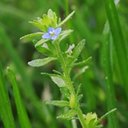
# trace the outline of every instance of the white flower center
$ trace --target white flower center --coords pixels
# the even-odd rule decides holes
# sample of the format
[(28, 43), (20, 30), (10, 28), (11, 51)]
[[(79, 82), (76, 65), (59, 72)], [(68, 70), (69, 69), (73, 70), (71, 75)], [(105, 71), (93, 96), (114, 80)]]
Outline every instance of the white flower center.
[(49, 32), (51, 36), (54, 36), (55, 34), (55, 32), (53, 31), (51, 31)]

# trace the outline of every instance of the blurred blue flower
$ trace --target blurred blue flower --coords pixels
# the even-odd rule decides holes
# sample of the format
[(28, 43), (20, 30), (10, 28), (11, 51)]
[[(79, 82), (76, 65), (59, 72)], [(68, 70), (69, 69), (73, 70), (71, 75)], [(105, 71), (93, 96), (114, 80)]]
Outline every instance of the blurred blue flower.
[(48, 32), (43, 34), (42, 38), (47, 39), (55, 40), (59, 35), (61, 32), (62, 28), (58, 27), (60, 28), (55, 28), (49, 27), (48, 30)]

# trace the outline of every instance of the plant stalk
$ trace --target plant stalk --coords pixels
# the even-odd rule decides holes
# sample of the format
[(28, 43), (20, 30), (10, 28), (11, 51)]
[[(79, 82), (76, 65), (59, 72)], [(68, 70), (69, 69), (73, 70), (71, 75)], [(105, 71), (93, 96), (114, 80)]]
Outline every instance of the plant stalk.
[(61, 65), (64, 77), (65, 82), (67, 86), (69, 89), (70, 93), (74, 95), (75, 97), (75, 104), (77, 105), (74, 106), (77, 111), (77, 115), (79, 119), (82, 126), (82, 128), (87, 128), (85, 122), (85, 121), (82, 110), (81, 109), (77, 100), (77, 99), (74, 87), (70, 76), (70, 72), (68, 70), (68, 66), (66, 64), (66, 60), (65, 60), (59, 45), (60, 44), (56, 42), (56, 50), (58, 54), (57, 54)]

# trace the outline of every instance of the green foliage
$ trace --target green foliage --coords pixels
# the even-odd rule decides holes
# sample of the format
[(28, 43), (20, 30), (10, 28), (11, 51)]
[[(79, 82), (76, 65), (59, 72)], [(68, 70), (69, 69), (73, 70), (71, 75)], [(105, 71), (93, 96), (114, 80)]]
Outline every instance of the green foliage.
[[(105, 1), (107, 16), (108, 14), (108, 20), (109, 22), (112, 35), (113, 41), (114, 46), (116, 51), (119, 67), (120, 72), (122, 75), (121, 74), (123, 85), (124, 83), (125, 90), (128, 90), (127, 86), (128, 82), (127, 75), (126, 75), (128, 71), (128, 54), (127, 43), (125, 38), (123, 34), (123, 28), (121, 28), (121, 24), (120, 23), (118, 14), (114, 3), (113, 0), (107, 0)], [(121, 65), (126, 64), (123, 66)]]
[[(20, 39), (24, 41), (25, 42), (31, 41), (32, 40), (38, 37), (38, 35), (40, 39), (43, 33), (41, 32), (37, 32), (35, 33), (29, 34), (22, 37)], [(42, 41), (38, 44), (42, 44), (43, 42)]]
[(77, 113), (76, 114), (76, 110), (72, 109), (70, 110), (69, 110), (62, 114), (58, 116), (57, 117), (57, 118), (66, 119), (70, 120), (74, 118), (72, 117), (75, 117)]
[(96, 114), (97, 113), (87, 113), (87, 115), (85, 115), (85, 118), (84, 116), (87, 128), (97, 128), (95, 127), (99, 128), (101, 127), (96, 125), (98, 125), (98, 118)]
[(48, 14), (45, 14), (41, 17), (39, 17), (35, 20), (28, 22), (30, 23), (37, 27), (42, 31), (44, 32), (47, 31), (48, 27), (51, 27), (49, 26), (53, 27), (57, 27), (57, 24), (58, 20), (55, 12), (53, 12), (50, 8), (47, 13)]
[(60, 37), (58, 41), (60, 42), (68, 36), (74, 31), (70, 29), (62, 31), (62, 34), (61, 32)]
[[(71, 96), (65, 97), (70, 100), (68, 101), (61, 100), (59, 101), (49, 101), (48, 104), (50, 104), (61, 107), (68, 107), (69, 109), (67, 112), (57, 117), (58, 118), (67, 119), (71, 119), (75, 118), (75, 115), (79, 119), (83, 128), (94, 128), (99, 127), (99, 128), (101, 127), (96, 125), (98, 125), (98, 121), (97, 116), (98, 115), (89, 113), (84, 117), (81, 109), (79, 105), (80, 104), (78, 99), (80, 99), (78, 95), (74, 94), (76, 93), (74, 87), (73, 83), (70, 76), (70, 73), (74, 65), (83, 49), (85, 45), (85, 40), (80, 41), (77, 45), (76, 48), (74, 45), (70, 46), (69, 47), (67, 51), (66, 51), (64, 55), (63, 52), (60, 47), (60, 41), (61, 41), (69, 35), (71, 34), (72, 30), (68, 30), (61, 32), (61, 34), (57, 35), (59, 37), (55, 37), (57, 38), (51, 40), (51, 46), (53, 45), (54, 48), (48, 49), (55, 51), (55, 58), (54, 58), (50, 56), (48, 58), (32, 60), (31, 62), (28, 62), (29, 65), (35, 67), (43, 66), (52, 61), (56, 59), (60, 64), (62, 69), (62, 73), (58, 75), (58, 72), (57, 74), (53, 74), (43, 73), (41, 74), (49, 75), (54, 83), (60, 88), (65, 88), (69, 91), (69, 95)], [(47, 15), (43, 15), (43, 19), (39, 18), (38, 19), (38, 20), (33, 22), (33, 24), (43, 30), (47, 30), (48, 29), (49, 32), (45, 34), (46, 37), (46, 34), (48, 38), (50, 37), (49, 34), (54, 35), (54, 31), (57, 31), (52, 27), (56, 27), (56, 18), (57, 20), (56, 14), (51, 11), (53, 10), (49, 10)], [(36, 44), (35, 46), (37, 46), (42, 45), (42, 44), (47, 42), (48, 40), (42, 37), (44, 39), (39, 40)], [(73, 11), (72, 13), (65, 18), (65, 20), (60, 23), (60, 26), (66, 22), (74, 13)], [(83, 73), (84, 73), (86, 68), (85, 67), (80, 69), (82, 70), (77, 74), (78, 76)], [(54, 22), (53, 18), (54, 20), (55, 18), (55, 24)], [(47, 47), (49, 46), (46, 43)], [(52, 24), (53, 22), (53, 26), (51, 26)], [(46, 26), (47, 29), (45, 29)], [(70, 58), (69, 56), (70, 54)], [(66, 63), (65, 61), (66, 59)]]
[(34, 67), (38, 67), (43, 66), (54, 60), (56, 60), (56, 58), (50, 57), (42, 59), (36, 59), (29, 62), (27, 63), (31, 66)]
[[(85, 44), (85, 40), (80, 41), (76, 47), (74, 48), (73, 52), (69, 51), (72, 53), (71, 58), (73, 58), (73, 60), (68, 59), (68, 62), (65, 62), (66, 59), (67, 61), (68, 56), (68, 52), (67, 52), (64, 57), (63, 53), (60, 48), (60, 41), (66, 37), (73, 31), (70, 30), (66, 30), (68, 31), (65, 31), (59, 35), (58, 35), (57, 39), (51, 40), (51, 45), (53, 45), (55, 49), (48, 49), (55, 51), (56, 55), (55, 58), (49, 56), (48, 58), (32, 60), (31, 62), (28, 62), (29, 65), (35, 67), (43, 66), (44, 65), (48, 63), (53, 60), (57, 59), (59, 61), (62, 68), (62, 75), (53, 75), (49, 74), (53, 82), (58, 85), (59, 88), (63, 87), (68, 89), (70, 93), (69, 105), (71, 109), (65, 114), (59, 116), (59, 118), (67, 119), (71, 119), (76, 115), (78, 115), (78, 117), (80, 113), (82, 113), (81, 109), (80, 109), (78, 104), (79, 104), (77, 100), (76, 101), (77, 97), (75, 96), (75, 92), (70, 76), (70, 71), (73, 67), (72, 66), (75, 62), (83, 49), (83, 48)], [(44, 28), (50, 29), (47, 27), (56, 27), (54, 22), (52, 26), (53, 19), (58, 19), (55, 17), (55, 13), (52, 12), (52, 10), (49, 10), (47, 15), (44, 15), (43, 18), (44, 19), (38, 18), (38, 20), (34, 21), (33, 24), (41, 29), (42, 29), (42, 31), (47, 30)], [(60, 105), (62, 102), (62, 106), (66, 105), (64, 101), (52, 101), (51, 104), (56, 105)], [(59, 24), (61, 25), (63, 24), (75, 13), (73, 12), (65, 18), (66, 19)], [(41, 44), (46, 41), (45, 40), (45, 39), (41, 39), (37, 44), (36, 46)], [(84, 124), (85, 123), (83, 120), (83, 116), (82, 116), (78, 119), (80, 119), (82, 124), (83, 124), (84, 128), (86, 128)], [(54, 28), (51, 32), (50, 34), (53, 33)], [(47, 22), (44, 21), (47, 20)], [(79, 111), (76, 110), (79, 109)], [(43, 38), (43, 36), (41, 37)], [(47, 39), (46, 40), (47, 42)]]
[(58, 24), (58, 27), (63, 25), (64, 24), (74, 15), (75, 11), (72, 12), (62, 21)]
[(1, 65), (0, 66), (0, 116), (4, 124), (4, 127), (7, 128), (12, 127), (10, 128), (15, 128), (14, 117), (13, 116), (10, 102), (9, 97), (6, 86), (5, 85), (5, 80), (3, 72)]
[(69, 102), (68, 101), (60, 100), (62, 101), (55, 100), (53, 101), (48, 101), (45, 103), (49, 104), (60, 107), (67, 107), (65, 106), (69, 107)]
[(28, 116), (25, 109), (22, 101), (21, 98), (18, 87), (18, 83), (16, 81), (15, 75), (13, 71), (9, 68), (7, 69), (8, 75), (8, 77), (13, 87), (13, 92), (16, 105), (18, 115), (21, 128), (31, 128), (30, 122), (29, 121)]
[(65, 87), (66, 85), (63, 79), (64, 78), (60, 78), (62, 77), (57, 75), (52, 75), (51, 78), (54, 83), (58, 85), (58, 87)]
[[(11, 127), (11, 123), (15, 127), (22, 127), (26, 124), (21, 125), (15, 98), (22, 104), (21, 106), (27, 110), (27, 113), (31, 122), (31, 127), (38, 128), (55, 128), (59, 127), (70, 128), (79, 128), (81, 123), (83, 127), (87, 127), (85, 123), (81, 122), (89, 122), (88, 127), (100, 127), (102, 123), (102, 128), (127, 128), (128, 124), (127, 119), (128, 119), (127, 106), (127, 90), (128, 78), (127, 80), (128, 38), (127, 34), (128, 32), (127, 17), (128, 13), (127, 2), (119, 0), (99, 0), (97, 3), (97, 0), (70, 1), (66, 0), (58, 1), (60, 0), (37, 0), (36, 2), (33, 0), (22, 0), (14, 1), (0, 0), (0, 63), (2, 63), (2, 67), (1, 69), (3, 76), (5, 75), (5, 69), (10, 65), (13, 70), (20, 96), (20, 100), (18, 96), (14, 97), (15, 92), (13, 88), (14, 84), (4, 77), (0, 81), (2, 84), (0, 88), (0, 127), (5, 128)], [(44, 39), (41, 37), (47, 32), (49, 27), (48, 24), (55, 29), (61, 27), (62, 29), (56, 40)], [(33, 68), (27, 65), (27, 62), (34, 59), (45, 59), (51, 57), (56, 59), (38, 68)], [(86, 39), (86, 45), (83, 45), (82, 51), (76, 59), (72, 56), (82, 37)], [(89, 114), (91, 118), (94, 113), (96, 113), (97, 118), (90, 120), (89, 115), (87, 119), (83, 118)], [(1, 96), (5, 96), (4, 92), (7, 94), (9, 99), (9, 103), (7, 106), (7, 99), (2, 99)], [(60, 114), (62, 118), (58, 119), (54, 118)], [(53, 107), (41, 101), (45, 101), (49, 104), (52, 103)], [(117, 108), (117, 112), (113, 112), (113, 108)], [(55, 77), (58, 77), (53, 80), (48, 78)], [(8, 111), (10, 107), (11, 114), (11, 117)], [(107, 111), (110, 111), (100, 117), (100, 116)], [(51, 8), (46, 14), (45, 12), (50, 8)], [(60, 83), (64, 83), (62, 88)], [(53, 106), (58, 106), (62, 108), (57, 108)], [(71, 122), (64, 119), (72, 120)], [(24, 36), (23, 35), (28, 33), (28, 35)], [(28, 24), (29, 19), (31, 23)], [(3, 91), (3, 87), (6, 89)], [(23, 37), (19, 40), (22, 35)], [(47, 72), (45, 73), (40, 73), (41, 72)], [(106, 117), (109, 112), (110, 114)], [(77, 107), (81, 109), (76, 109)]]
[(78, 43), (78, 44), (74, 49), (73, 53), (73, 57), (74, 59), (78, 58), (78, 57), (83, 49), (85, 44), (85, 40), (83, 40)]

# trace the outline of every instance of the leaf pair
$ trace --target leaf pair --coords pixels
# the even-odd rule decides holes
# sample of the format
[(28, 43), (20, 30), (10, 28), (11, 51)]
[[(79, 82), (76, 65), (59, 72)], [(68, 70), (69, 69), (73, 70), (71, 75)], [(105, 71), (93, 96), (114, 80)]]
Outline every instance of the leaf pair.
[[(70, 120), (71, 119), (75, 117), (76, 115), (76, 110), (74, 109), (70, 109), (68, 110), (62, 114), (58, 116), (57, 117), (57, 118), (66, 119)], [(61, 101), (57, 100), (52, 100), (54, 101), (48, 101), (45, 103), (52, 105), (60, 107), (69, 107), (69, 102), (68, 101), (60, 100)]]
[[(67, 111), (62, 114), (58, 116), (57, 117), (57, 118), (64, 119), (68, 119), (69, 120), (75, 117), (76, 115), (76, 110), (74, 109), (68, 109), (70, 110), (65, 110)], [(60, 107), (69, 107), (69, 102), (68, 101), (60, 100), (61, 101), (57, 100), (52, 100), (54, 101), (48, 101), (45, 103), (52, 105)]]

